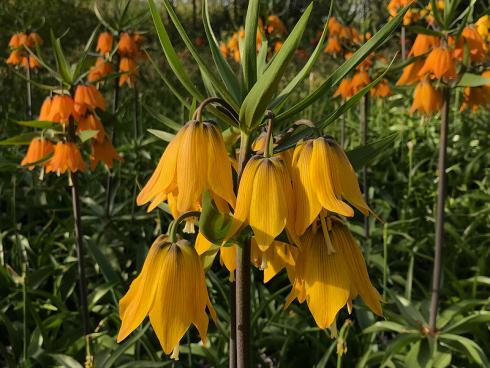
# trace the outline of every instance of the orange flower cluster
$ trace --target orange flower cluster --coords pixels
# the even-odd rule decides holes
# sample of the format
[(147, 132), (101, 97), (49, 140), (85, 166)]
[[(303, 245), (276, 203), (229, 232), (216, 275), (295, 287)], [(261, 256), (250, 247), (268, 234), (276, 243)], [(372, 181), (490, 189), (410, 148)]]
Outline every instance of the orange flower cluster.
[[(262, 37), (265, 36), (268, 38), (268, 43), (269, 47), (268, 54), (269, 59), (273, 54), (277, 53), (283, 44), (282, 39), (287, 32), (285, 25), (277, 15), (270, 15), (267, 19), (265, 26), (262, 20), (260, 17), (256, 37), (256, 48), (258, 53), (262, 45)], [(220, 46), (220, 51), (225, 58), (233, 58), (236, 62), (240, 62), (240, 55), (239, 46), (245, 37), (245, 32), (243, 28), (240, 28), (239, 30), (233, 33), (226, 43), (221, 41)]]
[[(417, 22), (423, 19), (431, 26), (434, 22), (434, 17), (432, 14), (431, 2), (427, 6), (422, 8), (411, 7), (405, 14), (403, 18), (403, 24), (407, 26)], [(408, 5), (412, 1), (408, 0), (392, 0), (387, 4), (387, 9), (391, 17), (395, 17), (401, 9)], [(435, 3), (438, 9), (443, 10), (444, 8), (444, 0), (439, 0)]]
[(20, 65), (25, 68), (34, 69), (38, 68), (40, 65), (38, 61), (35, 57), (29, 55), (26, 47), (30, 47), (29, 48), (41, 45), (43, 42), (42, 38), (36, 32), (32, 32), (28, 34), (22, 33), (17, 33), (12, 36), (9, 42), (9, 47), (11, 51), (9, 56), (6, 61), (7, 64), (14, 65)]
[[(324, 52), (335, 55), (341, 54), (345, 55), (351, 53), (348, 50), (352, 49), (352, 47), (360, 44), (366, 40), (370, 39), (371, 35), (368, 31), (364, 37), (364, 34), (360, 34), (355, 27), (351, 27), (345, 26), (341, 23), (333, 16), (329, 18), (328, 29), (329, 31), (328, 36), (329, 36), (326, 47), (324, 48)], [(318, 37), (321, 35), (321, 32)]]
[[(66, 94), (46, 98), (41, 107), (38, 120), (43, 121), (50, 121), (62, 124), (64, 132), (66, 126), (71, 120), (76, 123), (76, 128), (78, 132), (90, 130), (98, 132), (91, 138), (92, 152), (90, 158), (92, 171), (101, 160), (108, 168), (112, 168), (113, 160), (119, 158), (101, 122), (96, 113), (96, 109), (105, 110), (105, 100), (98, 90), (93, 85), (78, 85), (73, 96)], [(40, 162), (41, 166), (46, 168), (46, 173), (55, 172), (59, 174), (68, 172), (85, 171), (85, 164), (78, 145), (74, 142), (65, 139), (60, 141), (53, 146), (52, 142), (44, 138), (34, 138), (31, 142), (21, 165), (26, 166), (32, 171), (34, 164), (45, 159), (51, 152), (53, 156), (45, 162)]]
[[(369, 70), (373, 63), (373, 54), (364, 59), (356, 68), (356, 71), (352, 78), (344, 78), (334, 94), (334, 97), (341, 96), (344, 100), (348, 99), (372, 82), (372, 80), (369, 74)], [(387, 80), (383, 80), (370, 90), (371, 96), (385, 98), (391, 94), (391, 89)], [(352, 53), (348, 53), (344, 56), (348, 59), (352, 56)], [(376, 57), (379, 60), (385, 60), (382, 55)]]
[[(146, 57), (141, 50), (141, 45), (145, 38), (140, 33), (131, 33), (124, 32), (120, 34), (117, 46), (117, 51), (120, 57), (118, 68), (121, 74), (119, 78), (119, 86), (127, 85), (132, 88), (134, 85), (138, 73), (137, 68), (137, 61)], [(108, 32), (104, 32), (99, 35), (96, 50), (100, 55), (95, 64), (89, 71), (88, 80), (92, 82), (97, 81), (106, 76), (114, 72), (114, 68), (110, 59), (114, 43), (113, 36)]]
[[(456, 41), (451, 36), (446, 40), (442, 40), (438, 37), (424, 34), (418, 34), (410, 51), (409, 56), (421, 57), (405, 67), (400, 78), (397, 82), (397, 86), (418, 84), (414, 92), (414, 99), (410, 110), (411, 114), (417, 111), (425, 115), (430, 115), (436, 112), (441, 108), (443, 101), (441, 92), (431, 84), (435, 80), (451, 81), (457, 77), (457, 62), (462, 62), (465, 54), (465, 47), (468, 51), (468, 63), (480, 63), (486, 60), (488, 56), (487, 48), (481, 36), (474, 25), (469, 25), (463, 29), (460, 37)], [(462, 108), (471, 107), (474, 111), (476, 104), (487, 105), (488, 98), (486, 93), (482, 93), (476, 98), (476, 90), (472, 92), (469, 87), (465, 92), (465, 101)]]

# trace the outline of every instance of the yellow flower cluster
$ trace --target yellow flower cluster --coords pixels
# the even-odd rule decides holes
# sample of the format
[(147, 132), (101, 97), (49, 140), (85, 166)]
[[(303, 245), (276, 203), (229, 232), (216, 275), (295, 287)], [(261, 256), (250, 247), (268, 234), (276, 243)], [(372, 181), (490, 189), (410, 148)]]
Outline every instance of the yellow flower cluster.
[[(203, 266), (197, 255), (220, 249), (222, 263), (229, 270), (231, 280), (236, 267), (236, 250), (238, 246), (251, 246), (251, 263), (264, 271), (264, 283), (286, 267), (293, 288), (286, 304), (296, 299), (300, 302), (306, 302), (319, 328), (334, 327), (338, 311), (346, 305), (351, 312), (353, 299), (360, 295), (375, 314), (381, 315), (380, 295), (371, 284), (363, 257), (358, 245), (344, 223), (343, 217), (354, 217), (354, 207), (366, 216), (371, 211), (363, 199), (354, 170), (342, 148), (329, 136), (300, 141), (294, 148), (272, 155), (265, 148), (272, 144), (262, 133), (252, 147), (257, 151), (246, 163), (235, 195), (232, 176), (232, 161), (236, 157), (229, 157), (220, 131), (214, 123), (190, 120), (178, 133), (165, 150), (155, 171), (139, 195), (137, 201), (139, 205), (150, 202), (149, 210), (166, 200), (176, 218), (190, 210), (191, 222), (201, 208), (205, 191), (209, 192), (220, 212), (232, 216), (232, 224), (222, 244), (213, 244), (199, 232), (194, 248), (186, 241), (162, 236), (154, 242), (140, 275), (132, 282), (129, 290), (120, 303), (121, 328), (118, 340), (124, 339), (148, 314), (164, 351), (176, 357), (180, 340), (192, 322), (205, 340), (208, 321), (206, 307), (214, 318), (214, 311), (210, 304), (204, 280)], [(253, 236), (241, 245), (242, 231), (250, 226)], [(188, 294), (193, 295), (193, 302), (189, 303)]]

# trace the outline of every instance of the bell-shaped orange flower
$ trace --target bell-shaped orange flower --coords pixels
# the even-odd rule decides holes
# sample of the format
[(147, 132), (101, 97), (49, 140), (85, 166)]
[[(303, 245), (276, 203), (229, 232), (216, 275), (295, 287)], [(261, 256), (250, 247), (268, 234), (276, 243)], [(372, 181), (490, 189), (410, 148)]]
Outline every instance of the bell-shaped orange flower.
[(436, 112), (439, 111), (442, 106), (443, 102), (442, 94), (433, 87), (430, 81), (426, 80), (422, 80), (415, 88), (413, 102), (410, 110), (410, 114), (413, 114), (416, 110), (425, 115), (431, 115)]
[(113, 161), (121, 159), (117, 153), (110, 140), (106, 137), (101, 141), (96, 140), (92, 142), (92, 149), (90, 157), (91, 165), (91, 169), (94, 170), (99, 162), (103, 162), (109, 169), (113, 167)]
[(46, 97), (41, 106), (40, 111), (38, 118), (39, 121), (48, 121), (50, 118), (50, 112), (52, 104), (52, 97)]
[(74, 99), (74, 106), (75, 112), (78, 116), (82, 116), (88, 111), (93, 111), (97, 108), (104, 110), (106, 109), (105, 101), (102, 95), (98, 89), (92, 85), (78, 85), (75, 92)]
[(341, 23), (337, 20), (335, 16), (331, 16), (329, 20), (328, 25), (329, 33), (330, 37), (337, 35), (339, 35), (343, 27)]
[(330, 138), (320, 138), (300, 143), (295, 148), (292, 165), (292, 180), (296, 206), (295, 232), (298, 236), (303, 234), (309, 225), (313, 223), (323, 209), (350, 217), (354, 216), (354, 211), (342, 198), (350, 203), (365, 215), (371, 211), (363, 199), (355, 172), (343, 150)]
[(123, 32), (120, 36), (118, 46), (118, 51), (122, 56), (131, 57), (135, 56), (138, 50), (137, 44), (135, 43), (134, 39), (129, 33), (125, 32)]
[(376, 97), (384, 98), (387, 97), (391, 94), (391, 89), (388, 82), (385, 80), (383, 80), (380, 82), (370, 90), (370, 92), (371, 96)]
[(438, 80), (444, 77), (448, 79), (452, 79), (456, 78), (456, 70), (454, 60), (451, 54), (451, 51), (446, 47), (435, 47), (431, 52), (425, 61), (424, 65), (419, 72), (419, 78), (427, 74), (432, 73)]
[(410, 64), (403, 68), (403, 70), (402, 74), (396, 84), (397, 86), (408, 85), (416, 83), (420, 80), (419, 73), (424, 64), (425, 61), (423, 59), (419, 59), (414, 62)]
[(367, 86), (371, 81), (371, 79), (369, 75), (366, 71), (358, 71), (352, 78), (351, 85), (353, 93), (354, 94), (358, 92), (363, 88)]
[(339, 41), (336, 37), (330, 37), (324, 50), (324, 52), (332, 54), (336, 54), (340, 52), (342, 50), (341, 45)]
[(119, 303), (119, 313), (122, 323), (117, 338), (118, 343), (123, 340), (142, 323), (147, 314), (164, 352), (168, 354), (173, 353), (172, 358), (178, 358), (178, 352), (179, 342), (192, 323), (197, 327), (202, 340), (206, 341), (208, 322), (207, 308), (212, 318), (216, 321), (216, 314), (210, 302), (206, 286), (204, 272), (198, 254), (187, 240), (179, 240), (175, 243), (170, 242), (166, 236), (162, 235), (156, 239), (149, 251), (139, 276), (132, 282), (128, 291)]
[(290, 175), (283, 160), (278, 157), (263, 157), (255, 154), (245, 166), (238, 190), (237, 202), (234, 214), (234, 221), (227, 237), (232, 237), (238, 230), (247, 225), (251, 227), (254, 233), (257, 243), (264, 249), (270, 246), (274, 240), (286, 228), (291, 236), (295, 236), (294, 227), (294, 206)]
[(95, 136), (95, 140), (99, 143), (103, 142), (105, 138), (105, 130), (99, 118), (91, 113), (78, 119), (78, 130), (80, 131), (95, 130), (99, 132)]
[(296, 298), (301, 303), (305, 301), (319, 328), (325, 328), (332, 326), (340, 309), (347, 305), (349, 313), (352, 309), (352, 302), (359, 294), (371, 310), (378, 315), (382, 315), (381, 297), (370, 281), (364, 259), (358, 245), (345, 225), (338, 220), (327, 218), (327, 224), (320, 229), (310, 228), (302, 239), (302, 246), (296, 260), (295, 277), (292, 290), (287, 300), (286, 307)]
[(81, 155), (80, 151), (78, 147), (75, 143), (69, 142), (58, 142), (54, 148), (54, 154), (52, 158), (46, 163), (46, 173), (53, 172), (60, 174), (64, 173), (68, 170), (70, 172), (85, 171), (85, 164)]
[(107, 32), (104, 32), (99, 35), (96, 47), (96, 51), (101, 54), (106, 56), (109, 55), (112, 50), (113, 37), (111, 33)]
[(478, 32), (475, 26), (468, 26), (463, 29), (460, 37), (456, 43), (456, 46), (454, 50), (454, 55), (458, 60), (463, 60), (464, 55), (465, 45), (468, 49), (469, 55), (470, 60), (476, 62), (481, 62), (488, 58), (488, 50), (486, 50), (486, 46), (484, 41), (482, 37)]
[(43, 44), (43, 40), (39, 34), (35, 32), (32, 32), (27, 36), (28, 40), (29, 41), (27, 41), (29, 45), (39, 46), (39, 45)]
[(353, 91), (352, 84), (350, 79), (346, 78), (347, 79), (343, 79), (339, 86), (334, 94), (334, 97), (341, 95), (344, 100), (346, 100), (353, 96)]
[(16, 49), (12, 51), (6, 61), (7, 64), (12, 65), (17, 65), (22, 63), (22, 53), (21, 51)]
[(28, 166), (29, 171), (34, 169), (34, 165), (30, 165), (45, 158), (49, 155), (49, 154), (53, 152), (53, 145), (50, 141), (43, 138), (34, 138), (29, 145), (27, 152), (21, 162), (21, 166)]
[(269, 35), (285, 35), (287, 31), (285, 26), (281, 19), (276, 15), (270, 15), (267, 20), (267, 31)]
[(111, 63), (107, 61), (103, 58), (98, 58), (95, 65), (90, 68), (87, 78), (89, 82), (95, 82), (114, 72), (113, 69), (112, 63)]
[(232, 172), (231, 165), (221, 133), (217, 127), (211, 123), (192, 120), (185, 124), (166, 148), (152, 176), (137, 197), (137, 204), (142, 205), (151, 201), (148, 211), (153, 209), (171, 194), (176, 198), (176, 211), (180, 213), (199, 209), (204, 191), (209, 191), (221, 212), (229, 213), (229, 209), (226, 203), (234, 207), (236, 198), (233, 191)]
[(70, 117), (74, 117), (75, 113), (74, 106), (74, 102), (71, 96), (67, 95), (57, 95), (52, 98), (52, 102), (49, 111), (49, 115), (47, 120), (64, 124), (67, 124), (70, 118)]
[(136, 63), (133, 59), (126, 57), (122, 57), (120, 63), (119, 68), (119, 72), (124, 73), (119, 76), (119, 86), (126, 84), (130, 87), (134, 87), (135, 78), (137, 74), (137, 68)]
[(40, 67), (40, 63), (39, 62), (35, 57), (31, 56), (27, 57), (28, 56), (24, 56), (23, 58), (22, 56), (21, 64), (24, 68), (35, 69)]
[(440, 45), (440, 40), (438, 37), (427, 35), (422, 34), (418, 34), (412, 47), (409, 53), (409, 56), (419, 56), (427, 52)]
[(13, 34), (9, 42), (8, 46), (13, 49), (17, 48), (21, 46), (21, 33), (17, 33)]

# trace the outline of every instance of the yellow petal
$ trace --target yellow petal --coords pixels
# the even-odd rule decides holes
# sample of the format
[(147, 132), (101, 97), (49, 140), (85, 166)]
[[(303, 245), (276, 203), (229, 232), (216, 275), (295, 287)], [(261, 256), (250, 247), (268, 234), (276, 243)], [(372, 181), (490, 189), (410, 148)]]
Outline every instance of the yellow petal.
[(289, 249), (293, 247), (286, 243), (275, 241), (269, 248), (267, 252), (267, 266), (264, 272), (264, 277), (263, 282), (266, 283), (272, 279), (276, 275), (287, 265), (294, 266), (294, 260), (291, 253)]
[(259, 166), (255, 175), (250, 208), (249, 224), (253, 230), (256, 240), (259, 245), (267, 246), (284, 230), (288, 214), (288, 210), (285, 199), (284, 182), (284, 176), (287, 175), (283, 162), (278, 158), (274, 157), (272, 158), (262, 158)]
[(195, 209), (196, 205), (201, 203), (202, 196), (206, 184), (208, 168), (208, 151), (207, 142), (204, 135), (202, 124), (196, 121), (191, 121), (187, 123), (187, 128), (182, 136), (180, 144), (180, 149), (177, 161), (177, 185), (179, 193), (177, 199), (177, 210), (181, 213)]
[(195, 245), (195, 249), (199, 255), (201, 255), (211, 248), (214, 244), (208, 240), (207, 239), (203, 234), (199, 232), (196, 238)]
[(235, 211), (233, 216), (234, 220), (226, 239), (231, 238), (244, 224), (248, 223), (253, 187), (254, 179), (257, 169), (261, 161), (259, 156), (253, 156), (247, 163), (244, 169), (239, 186)]
[(335, 164), (340, 180), (340, 184), (342, 192), (342, 196), (350, 203), (365, 215), (367, 215), (371, 211), (365, 201), (360, 190), (357, 177), (352, 166), (342, 148), (335, 144), (333, 148), (336, 157)]
[(292, 165), (292, 176), (293, 190), (295, 198), (296, 208), (295, 231), (297, 235), (301, 236), (310, 224), (314, 221), (321, 211), (321, 205), (317, 198), (313, 184), (311, 183), (309, 166), (311, 161), (312, 151), (313, 146), (311, 142), (298, 145), (295, 149)]
[(160, 194), (164, 194), (171, 191), (175, 188), (177, 158), (181, 139), (186, 128), (185, 127), (180, 130), (172, 141), (168, 145), (159, 161), (157, 167), (147, 183), (137, 197), (137, 204), (142, 205), (153, 199), (155, 197)]
[(166, 238), (161, 236), (155, 240), (150, 249), (140, 274), (132, 283), (127, 293), (120, 301), (120, 317), (122, 321), (121, 327), (118, 334), (117, 341), (119, 342), (125, 338), (136, 328), (140, 325), (148, 313), (155, 299), (160, 278), (163, 272), (162, 265), (168, 250), (167, 248), (161, 248), (161, 244), (166, 241)]
[(313, 141), (313, 145), (312, 158), (310, 164), (310, 174), (311, 182), (316, 191), (318, 200), (325, 209), (345, 216), (352, 217), (354, 213), (351, 207), (339, 199), (340, 193), (336, 193), (335, 178), (332, 174), (334, 169), (332, 162), (332, 157), (328, 146), (328, 142), (323, 138), (318, 138)]
[(227, 269), (230, 273), (233, 273), (236, 269), (236, 255), (237, 249), (236, 245), (232, 245), (234, 246), (226, 246), (228, 247), (221, 246), (220, 251), (220, 259), (222, 264), (224, 264)]
[(308, 244), (305, 244), (305, 266), (304, 276), (306, 292), (306, 297), (309, 308), (317, 324), (321, 328), (325, 328), (331, 325), (340, 309), (347, 303), (350, 292), (350, 279), (347, 266), (340, 252), (328, 254), (328, 249), (321, 230), (313, 236)]
[(204, 125), (204, 132), (207, 137), (208, 145), (208, 157), (209, 157), (207, 178), (209, 187), (215, 194), (225, 200), (234, 208), (236, 202), (236, 198), (233, 190), (232, 171), (231, 163), (227, 153), (225, 145), (221, 134), (217, 127), (214, 124), (206, 123)]
[(361, 251), (355, 240), (345, 225), (343, 225), (335, 221), (332, 225), (332, 241), (334, 246), (346, 261), (355, 289), (356, 293), (358, 293), (369, 308), (376, 314), (380, 316), (382, 315), (382, 310), (380, 302), (382, 298), (378, 292), (373, 286), (370, 280), (365, 262)]

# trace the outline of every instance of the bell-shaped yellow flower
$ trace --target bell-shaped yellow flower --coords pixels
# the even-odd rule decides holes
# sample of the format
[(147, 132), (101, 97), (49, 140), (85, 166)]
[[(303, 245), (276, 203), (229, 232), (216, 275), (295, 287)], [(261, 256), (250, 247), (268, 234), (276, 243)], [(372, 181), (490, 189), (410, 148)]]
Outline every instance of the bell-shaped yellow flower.
[(178, 351), (179, 342), (192, 323), (196, 326), (203, 341), (205, 342), (208, 324), (207, 307), (212, 317), (216, 319), (215, 312), (210, 302), (206, 287), (204, 273), (198, 254), (188, 241), (180, 240), (175, 243), (169, 242), (167, 236), (161, 236), (156, 239), (150, 249), (140, 274), (131, 284), (127, 293), (120, 301), (120, 316), (122, 323), (117, 339), (118, 343), (124, 339), (143, 322), (144, 318), (148, 315), (164, 352), (168, 354)]
[(316, 231), (315, 227), (311, 227), (305, 234), (302, 240), (302, 247), (296, 260), (295, 277), (292, 290), (287, 301), (286, 306), (296, 298), (301, 302), (306, 301), (311, 312), (319, 328), (326, 328), (332, 325), (339, 310), (347, 304), (350, 313), (352, 306), (352, 300), (359, 294), (371, 310), (378, 315), (382, 314), (380, 302), (381, 297), (371, 283), (361, 251), (347, 228), (340, 221), (327, 219), (329, 224), (327, 229), (323, 229)]
[(237, 202), (234, 216), (235, 220), (227, 237), (233, 236), (239, 229), (248, 224), (252, 229), (259, 247), (267, 248), (285, 228), (294, 237), (293, 225), (294, 206), (290, 175), (283, 160), (279, 157), (264, 157), (256, 155), (250, 159), (244, 169), (238, 191)]
[(177, 215), (188, 211), (199, 210), (204, 191), (208, 190), (212, 196), (218, 208), (223, 212), (229, 212), (226, 202), (234, 208), (236, 199), (233, 190), (231, 164), (220, 132), (215, 124), (193, 120), (185, 124), (166, 148), (153, 174), (138, 196), (137, 201), (139, 206), (151, 201), (148, 211), (150, 211), (163, 201), (168, 200), (170, 195), (175, 199), (174, 209)]
[(263, 282), (266, 283), (279, 273), (283, 268), (287, 268), (288, 274), (292, 273), (295, 265), (295, 258), (297, 254), (298, 247), (279, 241), (275, 241), (264, 251), (259, 247), (254, 237), (251, 238), (251, 260), (254, 265), (264, 271)]
[(322, 137), (297, 144), (294, 152), (291, 171), (296, 208), (295, 234), (302, 235), (310, 224), (316, 219), (322, 209), (337, 213), (341, 215), (350, 217), (354, 215), (353, 209), (341, 199), (346, 200), (367, 216), (370, 210), (363, 198), (360, 190), (355, 172), (343, 150), (331, 139)]

